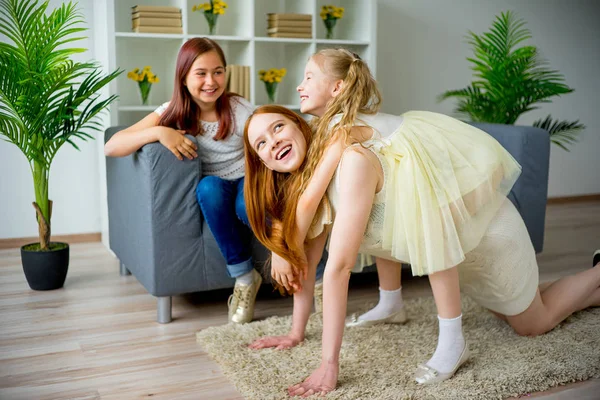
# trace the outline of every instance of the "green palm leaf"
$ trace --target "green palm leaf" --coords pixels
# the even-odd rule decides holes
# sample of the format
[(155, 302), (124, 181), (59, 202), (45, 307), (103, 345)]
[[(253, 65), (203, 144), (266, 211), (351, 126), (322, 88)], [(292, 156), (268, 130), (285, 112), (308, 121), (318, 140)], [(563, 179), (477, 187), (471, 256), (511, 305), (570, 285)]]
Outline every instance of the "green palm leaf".
[[(508, 124), (514, 124), (520, 115), (539, 108), (541, 104), (550, 102), (553, 97), (574, 91), (564, 83), (564, 77), (557, 71), (547, 67), (547, 61), (541, 58), (536, 47), (521, 44), (532, 37), (531, 33), (525, 26), (524, 20), (517, 18), (513, 11), (504, 12), (494, 20), (489, 31), (479, 35), (469, 31), (466, 41), (472, 46), (474, 56), (467, 59), (471, 64), (475, 79), (467, 88), (447, 91), (438, 96), (438, 102), (455, 97), (457, 101), (455, 111), (459, 115), (475, 121)], [(564, 148), (569, 144), (575, 143), (558, 132), (552, 141)]]
[[(42, 212), (43, 219), (49, 222), (48, 180), (50, 165), (64, 142), (78, 148), (75, 140), (87, 140), (93, 138), (88, 132), (102, 129), (96, 117), (115, 100), (116, 95), (101, 100), (97, 93), (120, 74), (118, 70), (104, 76), (100, 66), (93, 62), (73, 62), (70, 57), (87, 49), (70, 47), (71, 43), (83, 39), (81, 35), (86, 29), (83, 25), (85, 21), (73, 2), (65, 3), (53, 10), (48, 10), (49, 1), (27, 0), (0, 0), (0, 33), (9, 38), (8, 43), (0, 43), (0, 136), (17, 146), (27, 158), (33, 174), (37, 203)], [(49, 241), (49, 225), (47, 238), (40, 238), (42, 243)]]
[(568, 152), (569, 150), (567, 146), (577, 143), (580, 134), (585, 129), (585, 125), (582, 124), (577, 120), (573, 122), (565, 121), (553, 120), (550, 114), (545, 119), (541, 119), (534, 122), (533, 126), (541, 128), (549, 132), (550, 136), (552, 142)]

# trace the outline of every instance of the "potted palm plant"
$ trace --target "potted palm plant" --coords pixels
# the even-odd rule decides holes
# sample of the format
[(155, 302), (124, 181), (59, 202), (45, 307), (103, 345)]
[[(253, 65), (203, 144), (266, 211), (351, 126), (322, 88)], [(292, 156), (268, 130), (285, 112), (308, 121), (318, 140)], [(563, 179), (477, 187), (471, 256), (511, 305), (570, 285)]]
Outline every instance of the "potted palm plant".
[(69, 246), (65, 243), (50, 242), (52, 202), (48, 197), (49, 174), (52, 161), (63, 144), (68, 143), (78, 149), (74, 139), (86, 140), (92, 138), (89, 132), (102, 129), (95, 117), (109, 105), (117, 96), (111, 96), (102, 100), (98, 92), (122, 72), (117, 70), (105, 76), (96, 62), (74, 62), (70, 57), (87, 49), (69, 47), (70, 43), (82, 39), (79, 35), (85, 30), (83, 17), (72, 2), (48, 11), (48, 1), (41, 3), (36, 0), (0, 0), (0, 33), (7, 37), (9, 41), (0, 43), (0, 135), (20, 149), (26, 158), (32, 172), (35, 195), (33, 205), (39, 228), (39, 242), (26, 245), (21, 248), (21, 253), (24, 272), (30, 287), (35, 290), (48, 290), (62, 287), (66, 277), (69, 259)]
[[(489, 32), (478, 35), (469, 31), (468, 42), (473, 46), (474, 56), (468, 59), (477, 79), (464, 89), (446, 91), (438, 97), (439, 102), (452, 97), (459, 100), (455, 111), (460, 115), (467, 116), (473, 121), (514, 125), (521, 114), (539, 108), (538, 104), (550, 102), (550, 98), (575, 91), (564, 83), (564, 77), (557, 71), (547, 68), (547, 62), (541, 58), (538, 49), (534, 46), (517, 46), (532, 37), (531, 32), (524, 27), (525, 22), (517, 17), (513, 11), (503, 13), (495, 19)], [(535, 121), (533, 125), (549, 131), (551, 142), (568, 151), (568, 146), (576, 142), (579, 134), (586, 127), (578, 121), (565, 121), (553, 120), (549, 114), (546, 118)]]

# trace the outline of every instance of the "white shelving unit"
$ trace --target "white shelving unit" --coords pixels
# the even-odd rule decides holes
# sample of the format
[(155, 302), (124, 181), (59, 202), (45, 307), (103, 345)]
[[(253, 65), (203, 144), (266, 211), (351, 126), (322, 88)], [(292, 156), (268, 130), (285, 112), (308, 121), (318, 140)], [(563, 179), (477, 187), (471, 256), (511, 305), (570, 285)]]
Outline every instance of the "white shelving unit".
[[(295, 89), (302, 79), (304, 67), (310, 55), (322, 48), (333, 47), (345, 47), (358, 54), (367, 62), (374, 74), (376, 70), (376, 0), (226, 0), (228, 7), (225, 14), (219, 16), (216, 34), (208, 37), (218, 42), (225, 52), (228, 64), (250, 65), (251, 71), (251, 103), (258, 105), (266, 103), (267, 99), (264, 83), (257, 78), (259, 69), (286, 68), (288, 72), (279, 85), (277, 101), (293, 109), (299, 110), (299, 98)], [(119, 99), (111, 109), (110, 125), (127, 125), (132, 124), (170, 98), (173, 90), (176, 58), (180, 46), (190, 38), (207, 36), (208, 28), (203, 13), (191, 11), (193, 5), (203, 3), (201, 0), (94, 0), (96, 13), (106, 16), (106, 25), (98, 24), (99, 17), (95, 19), (95, 34), (106, 36), (106, 44), (95, 57), (111, 70), (118, 68), (126, 70), (110, 87), (111, 94), (119, 94)], [(131, 7), (137, 5), (175, 6), (182, 9), (183, 34), (147, 34), (131, 32)], [(267, 22), (266, 13), (312, 13), (313, 34), (311, 39), (271, 38), (266, 36)], [(126, 77), (126, 71), (149, 65), (161, 81), (151, 87), (150, 105), (142, 106), (137, 84)], [(345, 16), (336, 23), (334, 40), (325, 39), (325, 27), (319, 15), (321, 6), (330, 4), (345, 7)]]

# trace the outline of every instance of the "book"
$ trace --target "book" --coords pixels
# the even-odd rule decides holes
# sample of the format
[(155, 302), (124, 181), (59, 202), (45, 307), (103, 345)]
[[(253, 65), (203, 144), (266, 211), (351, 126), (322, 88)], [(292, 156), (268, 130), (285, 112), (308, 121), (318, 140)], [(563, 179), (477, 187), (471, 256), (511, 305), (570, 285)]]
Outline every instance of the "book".
[(288, 13), (267, 13), (267, 18), (269, 21), (274, 20), (297, 20), (312, 21), (312, 15), (310, 14)]
[(167, 27), (182, 27), (182, 21), (177, 19), (148, 18), (137, 18), (132, 20), (132, 29), (141, 26), (146, 26)]
[(231, 68), (232, 70), (231, 65), (227, 65), (226, 67), (226, 71), (225, 84), (226, 91), (230, 91), (230, 82)]
[(132, 19), (139, 18), (154, 18), (175, 19), (180, 19), (180, 21), (182, 17), (181, 12), (177, 11), (179, 12), (133, 12), (132, 15)]
[(312, 28), (310, 27), (277, 27), (273, 28), (268, 28), (267, 31), (269, 33), (303, 33), (312, 34)]
[(140, 26), (133, 28), (133, 32), (140, 33), (159, 33), (180, 34), (184, 33), (182, 27), (174, 27), (154, 26)]
[(268, 37), (281, 38), (312, 38), (312, 34), (310, 33), (268, 33)]
[(287, 27), (307, 27), (311, 28), (312, 26), (312, 21), (298, 20), (274, 20), (272, 21), (268, 21), (268, 28)]
[(229, 88), (229, 91), (234, 93), (238, 93), (238, 73), (237, 66), (235, 65), (230, 65), (231, 68)]
[(244, 92), (244, 75), (243, 66), (239, 65), (236, 65), (235, 67), (237, 71), (237, 89), (236, 93), (242, 96), (244, 95), (243, 90)]
[(250, 100), (250, 66), (244, 66), (244, 96), (249, 102)]
[(132, 13), (139, 12), (154, 12), (181, 13), (181, 9), (179, 7), (169, 6), (159, 6), (141, 5), (137, 5), (132, 7)]

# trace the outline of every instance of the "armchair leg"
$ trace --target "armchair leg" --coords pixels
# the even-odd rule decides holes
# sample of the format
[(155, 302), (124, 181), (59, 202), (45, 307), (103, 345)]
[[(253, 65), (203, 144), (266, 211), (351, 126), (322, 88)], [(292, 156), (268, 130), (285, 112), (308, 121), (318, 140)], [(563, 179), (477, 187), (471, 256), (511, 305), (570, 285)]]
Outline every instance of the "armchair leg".
[(163, 324), (170, 323), (172, 320), (172, 305), (171, 296), (166, 296), (162, 297), (157, 297), (158, 302), (157, 307), (157, 322)]
[(126, 276), (131, 275), (131, 273), (125, 266), (121, 261), (120, 266), (120, 275), (122, 276)]

